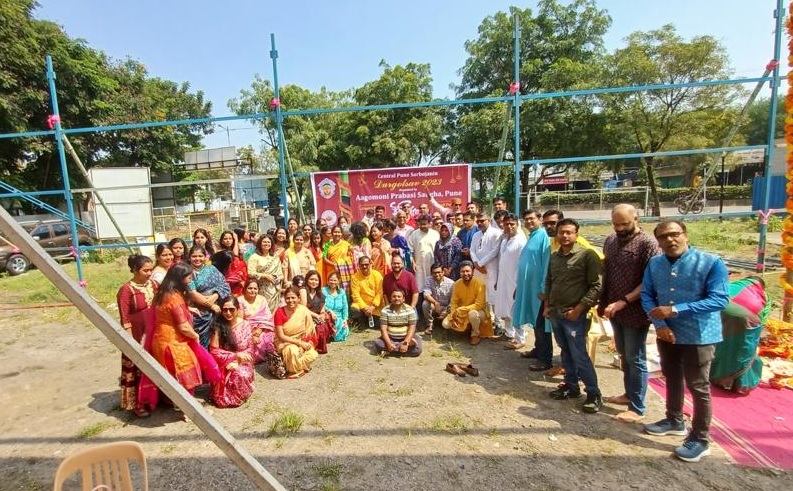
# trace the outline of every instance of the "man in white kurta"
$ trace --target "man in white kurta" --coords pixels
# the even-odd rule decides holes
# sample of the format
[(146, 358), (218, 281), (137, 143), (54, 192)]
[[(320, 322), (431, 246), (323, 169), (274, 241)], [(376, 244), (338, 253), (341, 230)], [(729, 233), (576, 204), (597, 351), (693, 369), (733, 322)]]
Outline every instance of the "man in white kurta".
[[(519, 225), (517, 216), (510, 214), (503, 221), (503, 235), (499, 250), (498, 263), (499, 261), (498, 276), (496, 286), (495, 309), (496, 316), (504, 320), (506, 335), (512, 338), (516, 335), (512, 322), (512, 313), (518, 276), (518, 265), (522, 251), (527, 242), (526, 237)], [(519, 340), (515, 340), (506, 347), (510, 349), (518, 349), (524, 346)]]
[(417, 219), (418, 228), (410, 233), (407, 238), (408, 246), (412, 252), (413, 260), (414, 272), (417, 284), (423, 287), (427, 278), (431, 276), (431, 267), (434, 262), (434, 251), (435, 245), (440, 238), (439, 233), (430, 227), (428, 215), (420, 215)]
[(502, 236), (502, 231), (495, 222), (491, 220), (489, 215), (485, 213), (478, 213), (477, 218), (477, 224), (479, 231), (473, 236), (470, 250), (472, 262), (474, 263), (474, 276), (484, 282), (487, 286), (486, 295), (492, 319), (496, 320), (494, 308), (496, 293), (495, 287), (498, 274), (498, 258), (500, 241)]

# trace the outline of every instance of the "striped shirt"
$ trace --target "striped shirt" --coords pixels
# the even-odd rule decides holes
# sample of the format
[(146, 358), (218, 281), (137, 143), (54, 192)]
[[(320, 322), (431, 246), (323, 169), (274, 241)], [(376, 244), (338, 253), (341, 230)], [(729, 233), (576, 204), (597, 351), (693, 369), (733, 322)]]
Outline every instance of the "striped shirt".
[(381, 326), (385, 325), (389, 336), (402, 338), (406, 336), (410, 325), (416, 326), (417, 320), (417, 315), (415, 309), (406, 304), (402, 304), (398, 309), (393, 309), (391, 305), (386, 306), (382, 310), (380, 318)]

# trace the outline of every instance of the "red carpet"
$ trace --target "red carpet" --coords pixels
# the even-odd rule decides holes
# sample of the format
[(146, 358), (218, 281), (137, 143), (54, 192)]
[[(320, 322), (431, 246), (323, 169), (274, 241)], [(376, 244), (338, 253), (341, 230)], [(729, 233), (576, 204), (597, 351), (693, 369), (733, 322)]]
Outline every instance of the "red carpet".
[[(711, 386), (713, 417), (711, 428), (711, 438), (728, 453), (735, 462), (748, 467), (771, 468), (786, 470), (793, 470), (793, 404), (793, 390), (786, 389), (780, 390), (764, 387), (763, 383), (745, 397)], [(652, 378), (649, 385), (663, 398), (666, 392), (665, 381), (661, 378)], [(693, 411), (690, 396), (687, 391), (683, 410), (690, 415)]]

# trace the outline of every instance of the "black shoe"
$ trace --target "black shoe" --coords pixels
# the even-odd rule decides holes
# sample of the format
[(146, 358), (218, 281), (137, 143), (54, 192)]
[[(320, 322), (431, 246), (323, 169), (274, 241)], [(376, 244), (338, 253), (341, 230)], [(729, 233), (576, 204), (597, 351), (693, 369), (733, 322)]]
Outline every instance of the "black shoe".
[(519, 355), (523, 358), (532, 359), (536, 359), (537, 357), (537, 352), (536, 348), (534, 348), (529, 351), (525, 352), (523, 352)]
[(549, 369), (553, 366), (550, 364), (546, 364), (539, 362), (533, 362), (535, 363), (530, 363), (528, 367), (530, 371), (544, 371)]
[(601, 396), (597, 395), (587, 394), (587, 397), (581, 408), (583, 412), (593, 414), (598, 412), (601, 410), (603, 403)]
[(552, 399), (559, 400), (563, 400), (568, 399), (577, 398), (581, 397), (581, 393), (579, 387), (572, 387), (562, 382), (555, 390), (551, 391), (549, 395)]

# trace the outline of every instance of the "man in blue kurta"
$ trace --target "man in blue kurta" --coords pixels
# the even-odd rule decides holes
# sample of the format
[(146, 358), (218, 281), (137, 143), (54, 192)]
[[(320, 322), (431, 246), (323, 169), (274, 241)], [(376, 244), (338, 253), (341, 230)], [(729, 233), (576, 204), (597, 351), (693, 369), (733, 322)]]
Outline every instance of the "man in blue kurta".
[(530, 364), (529, 368), (533, 371), (549, 370), (552, 365), (552, 350), (550, 325), (546, 325), (545, 319), (542, 313), (540, 295), (544, 293), (547, 272), (551, 250), (550, 240), (546, 232), (541, 226), (541, 214), (535, 210), (528, 210), (523, 213), (524, 224), (529, 233), (529, 238), (521, 253), (518, 265), (518, 272), (517, 285), (513, 310), (513, 325), (517, 327), (526, 324), (533, 326), (535, 335), (534, 355), (537, 361)]
[[(718, 257), (689, 247), (685, 224), (675, 220), (661, 221), (653, 231), (663, 254), (651, 258), (644, 273), (641, 300), (642, 306), (655, 328), (662, 372), (666, 379), (666, 418), (644, 427), (646, 433), (654, 435), (687, 435), (683, 445), (674, 450), (676, 457), (688, 462), (696, 462), (710, 453), (708, 436), (712, 416), (709, 377), (710, 366), (715, 354), (715, 345), (723, 340), (720, 312), (729, 303), (728, 273), (723, 261)], [(687, 432), (683, 418), (684, 382), (692, 395), (694, 408), (691, 431)]]

